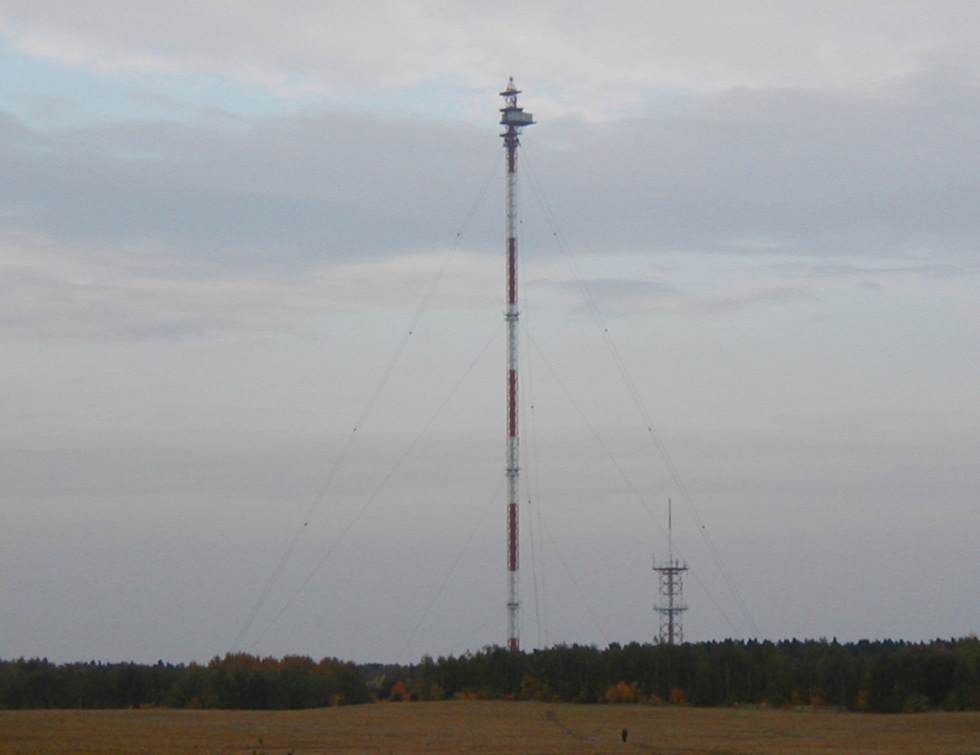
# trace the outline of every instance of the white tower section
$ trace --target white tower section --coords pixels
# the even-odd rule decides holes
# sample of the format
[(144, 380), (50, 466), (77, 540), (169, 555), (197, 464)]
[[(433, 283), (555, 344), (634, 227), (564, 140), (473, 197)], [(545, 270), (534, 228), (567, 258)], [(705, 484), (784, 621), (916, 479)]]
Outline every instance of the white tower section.
[(520, 90), (516, 90), (512, 77), (506, 89), (500, 93), (505, 99), (505, 105), (501, 110), (501, 124), (506, 128), (502, 134), (507, 152), (506, 243), (507, 273), (507, 305), (505, 313), (507, 328), (507, 450), (506, 454), (507, 494), (507, 519), (508, 627), (507, 646), (510, 651), (520, 650), (519, 629), (519, 532), (518, 505), (519, 485), (518, 388), (518, 322), (519, 318), (517, 274), (517, 151), (520, 131), (523, 127), (534, 123), (532, 115), (516, 104)]

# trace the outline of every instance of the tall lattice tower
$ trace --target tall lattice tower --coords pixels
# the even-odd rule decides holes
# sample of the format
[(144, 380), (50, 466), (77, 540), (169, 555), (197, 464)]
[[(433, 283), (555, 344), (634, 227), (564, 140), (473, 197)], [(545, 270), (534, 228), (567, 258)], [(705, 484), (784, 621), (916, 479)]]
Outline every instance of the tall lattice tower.
[(517, 211), (517, 151), (521, 129), (534, 123), (532, 115), (516, 104), (520, 93), (511, 77), (507, 88), (499, 94), (505, 98), (505, 105), (501, 110), (501, 123), (505, 128), (502, 134), (507, 155), (506, 233), (507, 299), (505, 315), (507, 330), (507, 442), (506, 472), (508, 483), (507, 514), (508, 626), (507, 648), (514, 651), (519, 650), (519, 553), (518, 510), (519, 447), (518, 438), (518, 354), (517, 345), (519, 312), (518, 308), (517, 241), (518, 216)]
[(659, 574), (659, 591), (662, 602), (653, 608), (660, 616), (660, 622), (658, 640), (659, 644), (683, 644), (684, 640), (683, 635), (682, 614), (689, 609), (683, 602), (682, 574), (688, 569), (685, 563), (675, 558), (672, 549), (672, 507), (669, 499), (668, 504), (668, 559), (659, 566), (654, 558), (653, 570)]

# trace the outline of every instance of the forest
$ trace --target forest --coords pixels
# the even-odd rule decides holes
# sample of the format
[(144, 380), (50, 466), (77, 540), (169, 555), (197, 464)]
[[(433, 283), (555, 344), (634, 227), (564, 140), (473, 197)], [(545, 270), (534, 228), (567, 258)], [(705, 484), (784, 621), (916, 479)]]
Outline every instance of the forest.
[(215, 659), (206, 664), (165, 664), (162, 660), (152, 666), (130, 663), (105, 664), (96, 662), (55, 665), (44, 659), (0, 661), (0, 709), (52, 708), (75, 709), (98, 709), (152, 707), (232, 709), (297, 709), (369, 702), (374, 699), (364, 682), (361, 671), (356, 665), (327, 658), (317, 663), (307, 657), (258, 658), (242, 652)]
[(777, 707), (825, 707), (882, 713), (980, 709), (980, 640), (974, 637), (955, 640), (914, 643), (899, 641), (864, 641), (846, 644), (826, 640), (750, 641), (732, 640), (685, 644), (680, 646), (632, 643), (626, 645), (612, 644), (602, 651), (593, 646), (564, 645), (517, 655), (497, 647), (455, 658), (424, 659), (401, 678), (380, 691), (382, 697), (401, 692), (398, 680), (415, 700), (476, 696), (591, 703), (679, 704), (706, 707), (750, 705)]
[(474, 698), (659, 705), (797, 707), (830, 708), (881, 713), (980, 710), (980, 639), (973, 637), (918, 643), (885, 640), (851, 643), (823, 640), (755, 641), (734, 640), (668, 645), (634, 643), (604, 647), (572, 644), (518, 653), (495, 646), (457, 656), (424, 659), (413, 665), (356, 664), (328, 658), (316, 662), (307, 657), (261, 658), (242, 653), (216, 657), (206, 664), (51, 663), (44, 659), (0, 661), (0, 709), (155, 707), (231, 709), (294, 709), (365, 703), (374, 701), (405, 702)]

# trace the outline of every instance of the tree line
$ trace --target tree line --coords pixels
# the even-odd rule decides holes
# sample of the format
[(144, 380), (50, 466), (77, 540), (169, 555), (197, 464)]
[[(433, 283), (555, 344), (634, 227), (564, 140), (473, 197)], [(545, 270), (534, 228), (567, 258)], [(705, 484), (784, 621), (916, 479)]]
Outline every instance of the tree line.
[(613, 644), (604, 649), (582, 645), (562, 645), (526, 653), (513, 653), (497, 647), (458, 657), (425, 658), (418, 666), (389, 673), (381, 689), (382, 698), (421, 700), (477, 697), (591, 703), (680, 704), (707, 707), (748, 705), (782, 707), (812, 706), (885, 713), (937, 710), (980, 710), (980, 639), (973, 638), (925, 643), (894, 641), (864, 641), (848, 644), (825, 640), (772, 642), (727, 640), (679, 645), (641, 644)]
[(844, 644), (828, 640), (748, 641), (734, 640), (668, 645), (634, 643), (604, 647), (572, 644), (518, 653), (495, 646), (459, 656), (424, 658), (420, 663), (406, 666), (358, 665), (329, 658), (316, 662), (307, 657), (261, 658), (241, 653), (217, 657), (206, 664), (71, 663), (58, 665), (43, 659), (0, 661), (0, 709), (148, 707), (250, 709), (297, 709), (382, 701), (418, 701), (482, 698), (587, 703), (619, 703), (721, 706), (825, 707), (883, 713), (935, 710), (980, 710), (980, 639), (972, 637), (919, 644), (901, 641), (866, 641)]
[(317, 663), (308, 657), (288, 656), (281, 659), (264, 658), (238, 653), (215, 658), (207, 664), (166, 664), (161, 661), (154, 665), (127, 663), (106, 664), (93, 662), (56, 665), (44, 659), (0, 661), (0, 709), (52, 708), (99, 709), (150, 707), (235, 709), (297, 709), (369, 702), (373, 699), (356, 664), (326, 658)]

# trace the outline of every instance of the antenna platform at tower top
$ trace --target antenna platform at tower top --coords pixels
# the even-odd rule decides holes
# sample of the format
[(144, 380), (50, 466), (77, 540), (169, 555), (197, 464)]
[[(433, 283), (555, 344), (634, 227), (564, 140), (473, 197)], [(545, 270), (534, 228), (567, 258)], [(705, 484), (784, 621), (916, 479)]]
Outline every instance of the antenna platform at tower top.
[(501, 108), (501, 125), (505, 125), (510, 129), (518, 129), (535, 123), (532, 114), (524, 112), (522, 107), (517, 105), (517, 98), (521, 91), (516, 89), (512, 76), (509, 81), (508, 87), (499, 94), (507, 99), (505, 107)]

